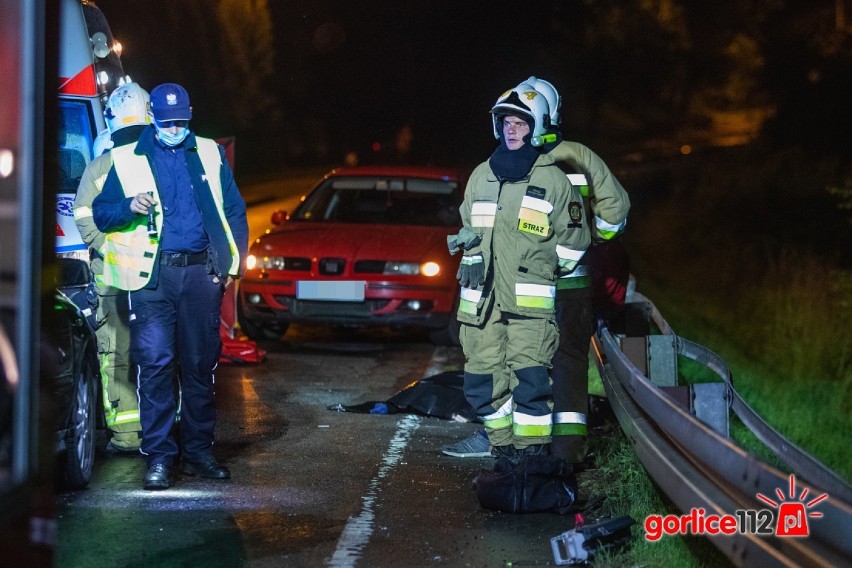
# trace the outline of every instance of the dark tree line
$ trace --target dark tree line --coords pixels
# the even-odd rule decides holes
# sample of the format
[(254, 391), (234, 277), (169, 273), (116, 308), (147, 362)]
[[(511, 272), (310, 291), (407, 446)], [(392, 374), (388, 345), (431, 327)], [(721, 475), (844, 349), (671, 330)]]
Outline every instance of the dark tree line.
[(99, 0), (116, 36), (125, 43), (125, 69), (148, 89), (162, 81), (183, 82), (191, 91), (197, 112), (196, 128), (209, 135), (236, 134), (238, 155), (245, 168), (260, 170), (311, 163), (336, 164), (351, 150), (367, 156), (374, 141), (381, 144), (383, 158), (405, 127), (412, 137), (412, 161), (469, 163), (481, 160), (494, 147), (486, 111), (501, 92), (532, 73), (553, 81), (563, 94), (565, 134), (620, 149), (652, 140), (670, 143), (735, 143), (761, 136), (777, 144), (798, 145), (812, 152), (842, 152), (851, 125), (848, 100), (852, 79), (849, 25), (844, 22), (844, 0), (553, 0), (522, 4), (500, 0), (435, 0), (430, 2), (302, 0), (186, 0), (178, 2)]

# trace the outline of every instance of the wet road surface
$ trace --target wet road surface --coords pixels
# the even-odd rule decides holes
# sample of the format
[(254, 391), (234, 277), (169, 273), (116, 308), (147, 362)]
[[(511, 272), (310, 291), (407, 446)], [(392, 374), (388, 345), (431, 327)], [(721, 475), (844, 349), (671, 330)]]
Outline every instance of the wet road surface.
[[(233, 472), (231, 481), (217, 482), (183, 476), (171, 490), (147, 493), (141, 486), (146, 467), (143, 459), (98, 455), (93, 482), (86, 490), (57, 495), (56, 567), (62, 568), (117, 566), (124, 568), (217, 567), (413, 567), (424, 566), (483, 567), (553, 565), (549, 539), (573, 527), (573, 515), (510, 515), (481, 509), (470, 484), (479, 469), (493, 466), (492, 458), (454, 458), (441, 454), (440, 447), (473, 434), (479, 425), (410, 414), (374, 415), (331, 411), (328, 406), (386, 400), (412, 382), (438, 373), (464, 367), (460, 348), (433, 347), (422, 334), (377, 328), (358, 331), (320, 326), (292, 326), (282, 340), (261, 343), (269, 353), (266, 362), (256, 365), (221, 365), (215, 378), (219, 418), (214, 453)], [(267, 226), (273, 209), (291, 211), (320, 175), (315, 172), (240, 188), (249, 206), (250, 234), (257, 237)]]
[(56, 566), (189, 567), (372, 566), (495, 566), (553, 565), (549, 539), (573, 527), (573, 515), (511, 515), (481, 509), (470, 483), (479, 468), (491, 468), (491, 458), (461, 459), (442, 455), (440, 446), (472, 434), (478, 425), (411, 414), (375, 415), (328, 410), (334, 404), (352, 405), (387, 399), (412, 382), (443, 371), (463, 368), (461, 349), (431, 346), (422, 335), (380, 329), (356, 331), (294, 325), (283, 340), (263, 343), (269, 353), (266, 363), (246, 366), (222, 365), (217, 372), (216, 388), (219, 417), (215, 455), (232, 470), (232, 480), (221, 482), (182, 477), (170, 491), (148, 492), (140, 488), (146, 465), (142, 458), (99, 456), (93, 482), (86, 490), (60, 494), (57, 499), (58, 535)]

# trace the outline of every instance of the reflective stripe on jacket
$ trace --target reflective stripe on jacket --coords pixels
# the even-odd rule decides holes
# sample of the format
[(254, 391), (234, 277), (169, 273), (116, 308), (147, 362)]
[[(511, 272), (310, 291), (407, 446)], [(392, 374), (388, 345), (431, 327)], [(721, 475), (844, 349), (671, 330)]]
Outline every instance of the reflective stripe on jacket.
[(227, 270), (227, 274), (238, 274), (241, 260), (239, 251), (224, 211), (223, 192), (219, 172), (221, 165), (221, 156), (216, 142), (205, 138), (196, 137), (199, 155), (205, 172), (217, 172), (214, 176), (208, 176), (208, 181), (220, 220), (228, 241), (232, 261)]

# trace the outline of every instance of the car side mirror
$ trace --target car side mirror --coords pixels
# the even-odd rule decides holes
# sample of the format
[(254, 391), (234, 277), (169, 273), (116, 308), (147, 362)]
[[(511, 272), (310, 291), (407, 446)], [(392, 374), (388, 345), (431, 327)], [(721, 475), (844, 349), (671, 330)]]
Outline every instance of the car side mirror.
[(271, 216), (271, 221), (273, 225), (281, 225), (287, 218), (287, 211), (275, 210)]

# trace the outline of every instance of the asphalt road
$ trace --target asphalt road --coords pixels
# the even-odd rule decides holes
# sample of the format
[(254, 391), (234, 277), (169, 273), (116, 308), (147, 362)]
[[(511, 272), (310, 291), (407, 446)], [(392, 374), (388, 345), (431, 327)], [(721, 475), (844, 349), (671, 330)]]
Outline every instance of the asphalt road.
[[(79, 568), (109, 565), (131, 567), (316, 567), (458, 566), (487, 567), (554, 564), (549, 539), (573, 528), (573, 515), (512, 515), (481, 509), (471, 483), (479, 468), (491, 468), (492, 458), (462, 459), (442, 455), (441, 445), (472, 435), (478, 425), (413, 414), (372, 415), (328, 410), (330, 406), (386, 400), (412, 382), (445, 371), (463, 368), (461, 349), (432, 347), (424, 334), (380, 328), (360, 331), (293, 325), (282, 340), (261, 344), (269, 352), (265, 363), (248, 366), (222, 365), (216, 374), (218, 416), (216, 454), (232, 471), (231, 481), (215, 482), (183, 477), (170, 491), (146, 492), (140, 487), (145, 470), (144, 459), (98, 455), (93, 483), (85, 490), (57, 495), (56, 566)], [(268, 226), (269, 213), (277, 207), (289, 211), (320, 176), (310, 174), (241, 187), (248, 204), (251, 235), (256, 236)]]
[(440, 446), (473, 433), (478, 425), (412, 414), (373, 415), (329, 410), (329, 406), (386, 400), (413, 381), (446, 370), (460, 369), (464, 361), (458, 348), (433, 348), (421, 334), (379, 329), (356, 332), (319, 327), (293, 326), (283, 340), (263, 344), (269, 351), (267, 362), (250, 366), (223, 365), (217, 373), (217, 404), (220, 410), (215, 453), (232, 471), (233, 479), (223, 483), (183, 477), (170, 491), (146, 492), (140, 487), (146, 464), (141, 458), (99, 456), (93, 482), (88, 489), (58, 495), (56, 566), (77, 568), (107, 564), (128, 567), (203, 566), (207, 567), (350, 566), (467, 566), (486, 567), (553, 564), (549, 539), (573, 527), (573, 515), (512, 515), (481, 509), (470, 483), (478, 470), (492, 467), (491, 458), (461, 459), (442, 455)]

